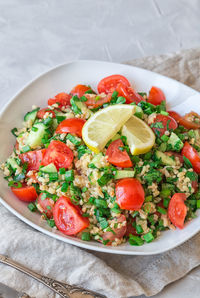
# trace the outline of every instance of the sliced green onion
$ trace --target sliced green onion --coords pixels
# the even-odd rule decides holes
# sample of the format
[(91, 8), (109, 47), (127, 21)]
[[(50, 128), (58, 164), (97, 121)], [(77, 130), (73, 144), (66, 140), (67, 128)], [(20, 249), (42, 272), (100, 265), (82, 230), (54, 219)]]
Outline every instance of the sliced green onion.
[(35, 212), (37, 209), (36, 205), (34, 203), (30, 203), (28, 206), (28, 208), (31, 212)]
[(157, 210), (158, 212), (162, 214), (166, 214), (167, 213), (166, 209), (163, 208), (159, 206), (158, 205)]
[(56, 121), (57, 119), (58, 124), (65, 120), (67, 118), (64, 116), (56, 116)]
[(64, 182), (61, 188), (61, 191), (65, 193), (67, 192), (69, 185), (67, 182)]
[(129, 234), (129, 241), (130, 245), (139, 246), (143, 245), (144, 244), (144, 240), (139, 237), (140, 236), (134, 236), (136, 235)]
[(112, 179), (113, 179), (114, 176), (112, 175), (114, 174), (104, 173), (97, 181), (100, 186), (104, 186), (105, 185)]
[(74, 179), (74, 171), (72, 170), (68, 170), (67, 172), (66, 170), (65, 176), (65, 180), (68, 182), (72, 182)]
[(104, 229), (108, 227), (108, 220), (107, 222), (106, 218), (100, 218), (99, 221), (101, 228)]
[(9, 187), (20, 188), (22, 187), (22, 184), (20, 182), (14, 181), (9, 181), (8, 184)]
[(136, 225), (136, 232), (139, 234), (143, 233), (143, 230), (141, 225)]
[(61, 175), (66, 173), (66, 172), (65, 168), (61, 168), (60, 167), (59, 172)]
[(106, 201), (102, 199), (95, 199), (94, 204), (98, 207), (100, 207), (107, 208), (108, 206)]
[(161, 135), (161, 140), (165, 142), (168, 142), (169, 138), (168, 136), (164, 135), (162, 137)]
[(58, 180), (58, 173), (51, 173), (47, 174), (49, 175), (49, 181), (54, 181)]
[(55, 221), (52, 219), (47, 219), (48, 226), (49, 225), (51, 228), (55, 227)]
[(33, 126), (31, 129), (31, 130), (35, 132), (38, 131), (38, 128)]
[(87, 187), (83, 187), (82, 189), (82, 193), (84, 193), (89, 189)]
[(82, 232), (81, 239), (84, 241), (90, 241), (91, 240), (90, 233), (88, 232)]
[(81, 140), (79, 140), (74, 136), (70, 134), (68, 134), (67, 137), (68, 140), (76, 146), (79, 146), (81, 144)]
[(151, 232), (146, 233), (148, 234), (143, 235), (144, 240), (148, 243), (154, 240), (154, 237)]
[(16, 127), (12, 129), (11, 132), (15, 137), (17, 137), (16, 132), (18, 131)]

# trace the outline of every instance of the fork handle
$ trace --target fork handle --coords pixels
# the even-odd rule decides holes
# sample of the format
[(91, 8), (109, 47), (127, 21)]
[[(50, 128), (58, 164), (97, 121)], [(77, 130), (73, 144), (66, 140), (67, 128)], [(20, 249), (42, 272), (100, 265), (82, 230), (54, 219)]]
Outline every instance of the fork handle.
[(43, 275), (37, 273), (14, 261), (7, 256), (3, 255), (0, 254), (0, 263), (2, 263), (8, 265), (21, 272), (33, 278), (46, 286), (64, 298), (106, 298), (106, 296), (97, 293), (83, 288), (75, 285), (70, 285), (63, 282), (60, 282)]

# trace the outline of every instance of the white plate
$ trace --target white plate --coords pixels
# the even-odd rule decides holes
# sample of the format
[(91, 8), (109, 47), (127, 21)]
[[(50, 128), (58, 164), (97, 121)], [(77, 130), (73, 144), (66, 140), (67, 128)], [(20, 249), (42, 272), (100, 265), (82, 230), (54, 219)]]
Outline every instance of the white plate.
[[(12, 151), (14, 142), (14, 138), (9, 131), (14, 127), (21, 127), (24, 114), (31, 109), (33, 103), (44, 108), (47, 103), (47, 99), (62, 91), (69, 92), (74, 85), (79, 84), (89, 84), (95, 90), (99, 80), (106, 76), (113, 74), (121, 74), (128, 78), (137, 91), (149, 91), (152, 85), (160, 87), (165, 93), (169, 107), (179, 111), (184, 108), (182, 104), (190, 97), (190, 101), (194, 106), (186, 105), (183, 112), (187, 112), (195, 108), (196, 111), (200, 106), (196, 106), (196, 101), (199, 97), (199, 93), (192, 89), (174, 80), (140, 68), (124, 65), (105, 62), (91, 61), (79, 61), (59, 66), (42, 75), (22, 89), (8, 104), (1, 113), (0, 118), (0, 137), (1, 141), (0, 152), (0, 159), (2, 163)], [(193, 236), (200, 230), (199, 218), (200, 212), (198, 212), (198, 217), (187, 224), (183, 230), (167, 231), (163, 232), (160, 237), (151, 243), (137, 247), (126, 244), (116, 247), (103, 246), (100, 242), (85, 242), (74, 237), (65, 236), (58, 231), (54, 232), (46, 223), (41, 221), (39, 214), (30, 212), (25, 204), (17, 199), (8, 188), (6, 183), (1, 173), (0, 190), (0, 202), (15, 215), (28, 224), (38, 230), (50, 236), (74, 245), (93, 250), (110, 253), (130, 255), (146, 255), (162, 253), (179, 245)]]

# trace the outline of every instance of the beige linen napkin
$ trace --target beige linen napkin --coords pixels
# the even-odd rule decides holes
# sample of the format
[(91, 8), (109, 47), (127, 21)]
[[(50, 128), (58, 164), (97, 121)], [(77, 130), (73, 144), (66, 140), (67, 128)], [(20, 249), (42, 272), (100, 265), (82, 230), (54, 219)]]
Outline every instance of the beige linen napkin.
[[(2, 206), (0, 206), (0, 253), (8, 255), (17, 261), (40, 273), (47, 275), (50, 277), (73, 284), (77, 284), (99, 292), (106, 295), (110, 298), (127, 297), (144, 294), (148, 296), (154, 295), (163, 289), (164, 286), (182, 277), (192, 269), (200, 264), (200, 233), (182, 245), (164, 254), (153, 256), (122, 256), (90, 252), (67, 244), (49, 237), (33, 229), (21, 221), (13, 215)], [(200, 91), (200, 49), (194, 49), (181, 52), (177, 54), (172, 54), (155, 57), (149, 57), (139, 60), (134, 60), (128, 63), (155, 71), (176, 79)], [(0, 282), (4, 283), (20, 291), (25, 291), (30, 295), (37, 298), (58, 297), (53, 293), (42, 285), (28, 277), (2, 264), (0, 266)]]

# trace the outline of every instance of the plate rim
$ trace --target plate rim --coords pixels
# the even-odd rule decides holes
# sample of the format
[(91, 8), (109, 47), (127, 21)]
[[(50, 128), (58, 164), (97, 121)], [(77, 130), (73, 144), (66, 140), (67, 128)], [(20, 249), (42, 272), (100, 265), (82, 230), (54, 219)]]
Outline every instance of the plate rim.
[[(109, 247), (103, 246), (94, 246), (90, 244), (79, 242), (75, 240), (63, 236), (55, 233), (46, 229), (41, 226), (36, 224), (21, 214), (7, 203), (0, 195), (0, 203), (8, 210), (18, 218), (30, 226), (39, 231), (55, 239), (89, 250), (113, 254), (124, 255), (154, 255), (166, 252), (171, 250), (179, 246), (190, 239), (200, 231), (200, 227), (192, 233), (187, 238), (182, 240), (168, 248), (164, 249), (158, 249), (154, 252), (134, 251), (122, 249), (121, 250), (119, 246), (113, 250)], [(15, 100), (22, 92), (44, 76), (49, 74), (49, 73), (62, 67), (66, 67), (70, 65), (76, 64), (80, 62), (89, 63), (98, 63), (102, 64), (103, 63), (117, 66), (118, 65), (122, 66), (123, 65), (129, 68), (133, 68), (137, 70), (142, 70), (150, 74), (156, 74), (163, 78), (167, 79), (170, 81), (178, 83), (192, 91), (195, 95), (200, 93), (198, 91), (172, 78), (166, 76), (144, 68), (127, 64), (121, 63), (116, 63), (108, 61), (82, 59), (80, 60), (74, 60), (64, 63), (59, 64), (53, 67), (52, 67), (36, 76), (18, 90), (8, 101), (0, 110), (0, 119), (6, 111)]]

